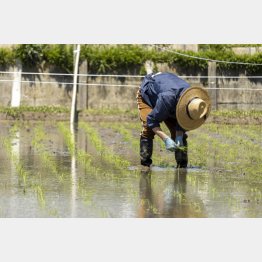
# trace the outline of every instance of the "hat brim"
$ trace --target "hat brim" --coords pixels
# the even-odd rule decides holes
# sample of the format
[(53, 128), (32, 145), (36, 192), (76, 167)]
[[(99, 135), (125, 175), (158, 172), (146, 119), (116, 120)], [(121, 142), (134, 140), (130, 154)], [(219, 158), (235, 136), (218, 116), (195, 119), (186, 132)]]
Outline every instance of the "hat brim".
[[(207, 91), (200, 87), (190, 87), (184, 91), (180, 97), (176, 107), (176, 117), (179, 124), (183, 129), (188, 130), (192, 130), (197, 128), (201, 126), (206, 120), (210, 112), (211, 108), (211, 101)], [(201, 118), (197, 120), (192, 119), (188, 114), (187, 107), (189, 102), (195, 98), (199, 98), (205, 101), (207, 105), (207, 111), (206, 115)]]

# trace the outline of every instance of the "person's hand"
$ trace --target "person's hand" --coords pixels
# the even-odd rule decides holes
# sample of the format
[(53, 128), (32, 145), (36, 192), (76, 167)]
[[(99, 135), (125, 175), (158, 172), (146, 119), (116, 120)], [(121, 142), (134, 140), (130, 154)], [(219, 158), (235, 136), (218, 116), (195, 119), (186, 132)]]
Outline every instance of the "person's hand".
[(176, 136), (175, 143), (178, 148), (181, 147), (183, 147), (184, 143), (183, 145), (183, 136)]
[(174, 152), (176, 148), (177, 147), (175, 142), (169, 137), (168, 137), (164, 139), (164, 144), (165, 142), (166, 149), (172, 152)]

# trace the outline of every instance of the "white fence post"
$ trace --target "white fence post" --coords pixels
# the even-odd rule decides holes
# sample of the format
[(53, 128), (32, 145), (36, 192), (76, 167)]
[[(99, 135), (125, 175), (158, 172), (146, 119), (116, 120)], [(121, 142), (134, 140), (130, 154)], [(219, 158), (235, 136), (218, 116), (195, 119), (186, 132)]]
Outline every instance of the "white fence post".
[(16, 65), (16, 67), (14, 69), (14, 75), (12, 88), (11, 101), (11, 107), (18, 107), (20, 106), (21, 96), (21, 78), (22, 68), (21, 63), (17, 62)]
[(76, 55), (74, 69), (73, 89), (72, 98), (71, 110), (70, 121), (70, 125), (71, 133), (73, 133), (74, 124), (75, 120), (76, 108), (76, 100), (77, 86), (78, 68), (79, 64), (80, 48), (80, 44), (78, 44), (76, 50), (74, 50), (74, 54)]

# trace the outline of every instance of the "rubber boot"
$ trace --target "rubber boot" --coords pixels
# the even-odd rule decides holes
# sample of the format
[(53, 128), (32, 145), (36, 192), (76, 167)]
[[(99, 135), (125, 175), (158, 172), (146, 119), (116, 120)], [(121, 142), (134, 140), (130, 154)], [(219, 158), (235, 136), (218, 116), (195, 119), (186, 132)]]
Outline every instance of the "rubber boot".
[(152, 159), (151, 159), (153, 151), (153, 140), (149, 138), (141, 137), (140, 138), (140, 155), (141, 165), (149, 167), (152, 163)]
[(187, 137), (189, 137), (185, 134), (184, 133), (183, 140), (184, 146), (183, 150), (181, 150), (177, 149), (175, 152), (175, 157), (177, 164), (177, 168), (186, 168), (188, 163), (188, 159), (187, 144)]

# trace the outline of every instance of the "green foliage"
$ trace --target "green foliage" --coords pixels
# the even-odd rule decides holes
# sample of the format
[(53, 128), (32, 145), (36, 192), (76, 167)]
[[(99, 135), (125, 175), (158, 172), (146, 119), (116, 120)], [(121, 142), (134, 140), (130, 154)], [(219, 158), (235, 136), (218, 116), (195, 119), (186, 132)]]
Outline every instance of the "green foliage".
[(54, 45), (47, 45), (45, 49), (44, 50), (44, 58), (48, 66), (49, 65), (50, 65), (58, 67), (63, 71), (70, 73), (72, 73), (73, 69), (73, 46), (71, 45), (67, 45), (58, 44)]
[[(239, 45), (203, 44), (199, 44), (199, 52), (187, 51), (179, 51), (179, 53), (192, 56), (188, 57), (174, 53), (169, 45), (165, 45), (166, 50), (161, 50), (157, 48), (153, 48), (152, 45), (145, 45), (127, 44), (123, 45), (81, 45), (80, 62), (87, 60), (89, 73), (139, 74), (145, 74), (144, 63), (148, 60), (155, 62), (155, 71), (158, 63), (166, 63), (171, 67), (175, 66), (181, 69), (207, 71), (208, 64), (208, 60), (196, 59), (194, 57), (224, 61), (262, 64), (262, 53), (257, 53), (253, 55), (241, 55), (235, 54), (231, 48)], [(0, 66), (6, 66), (14, 64), (15, 59), (20, 59), (23, 65), (42, 69), (42, 67), (54, 66), (64, 72), (73, 73), (73, 45), (65, 45), (61, 44), (51, 45), (23, 44), (10, 48), (0, 48)], [(241, 72), (252, 75), (253, 74), (262, 74), (262, 66), (221, 63), (216, 64), (221, 73), (230, 71)], [(245, 47), (250, 45), (241, 45)], [(251, 45), (254, 46), (262, 46), (260, 45)]]
[(44, 56), (44, 49), (46, 45), (28, 44), (19, 44), (21, 45), (17, 45), (14, 49), (15, 57), (21, 60), (23, 66), (35, 66), (39, 67), (40, 66)]
[(5, 67), (13, 65), (15, 60), (14, 56), (14, 52), (9, 48), (0, 48), (0, 65), (1, 67)]
[(135, 67), (141, 67), (146, 60), (146, 56), (147, 54), (142, 46), (136, 45), (85, 45), (81, 50), (82, 55), (81, 58), (87, 60), (89, 64), (89, 71), (99, 73), (104, 73), (109, 71), (114, 72), (120, 71), (124, 71), (128, 72), (131, 69)]
[(231, 45), (221, 44), (199, 44), (198, 47), (200, 51), (212, 51), (221, 52), (228, 51), (230, 50), (232, 46)]

